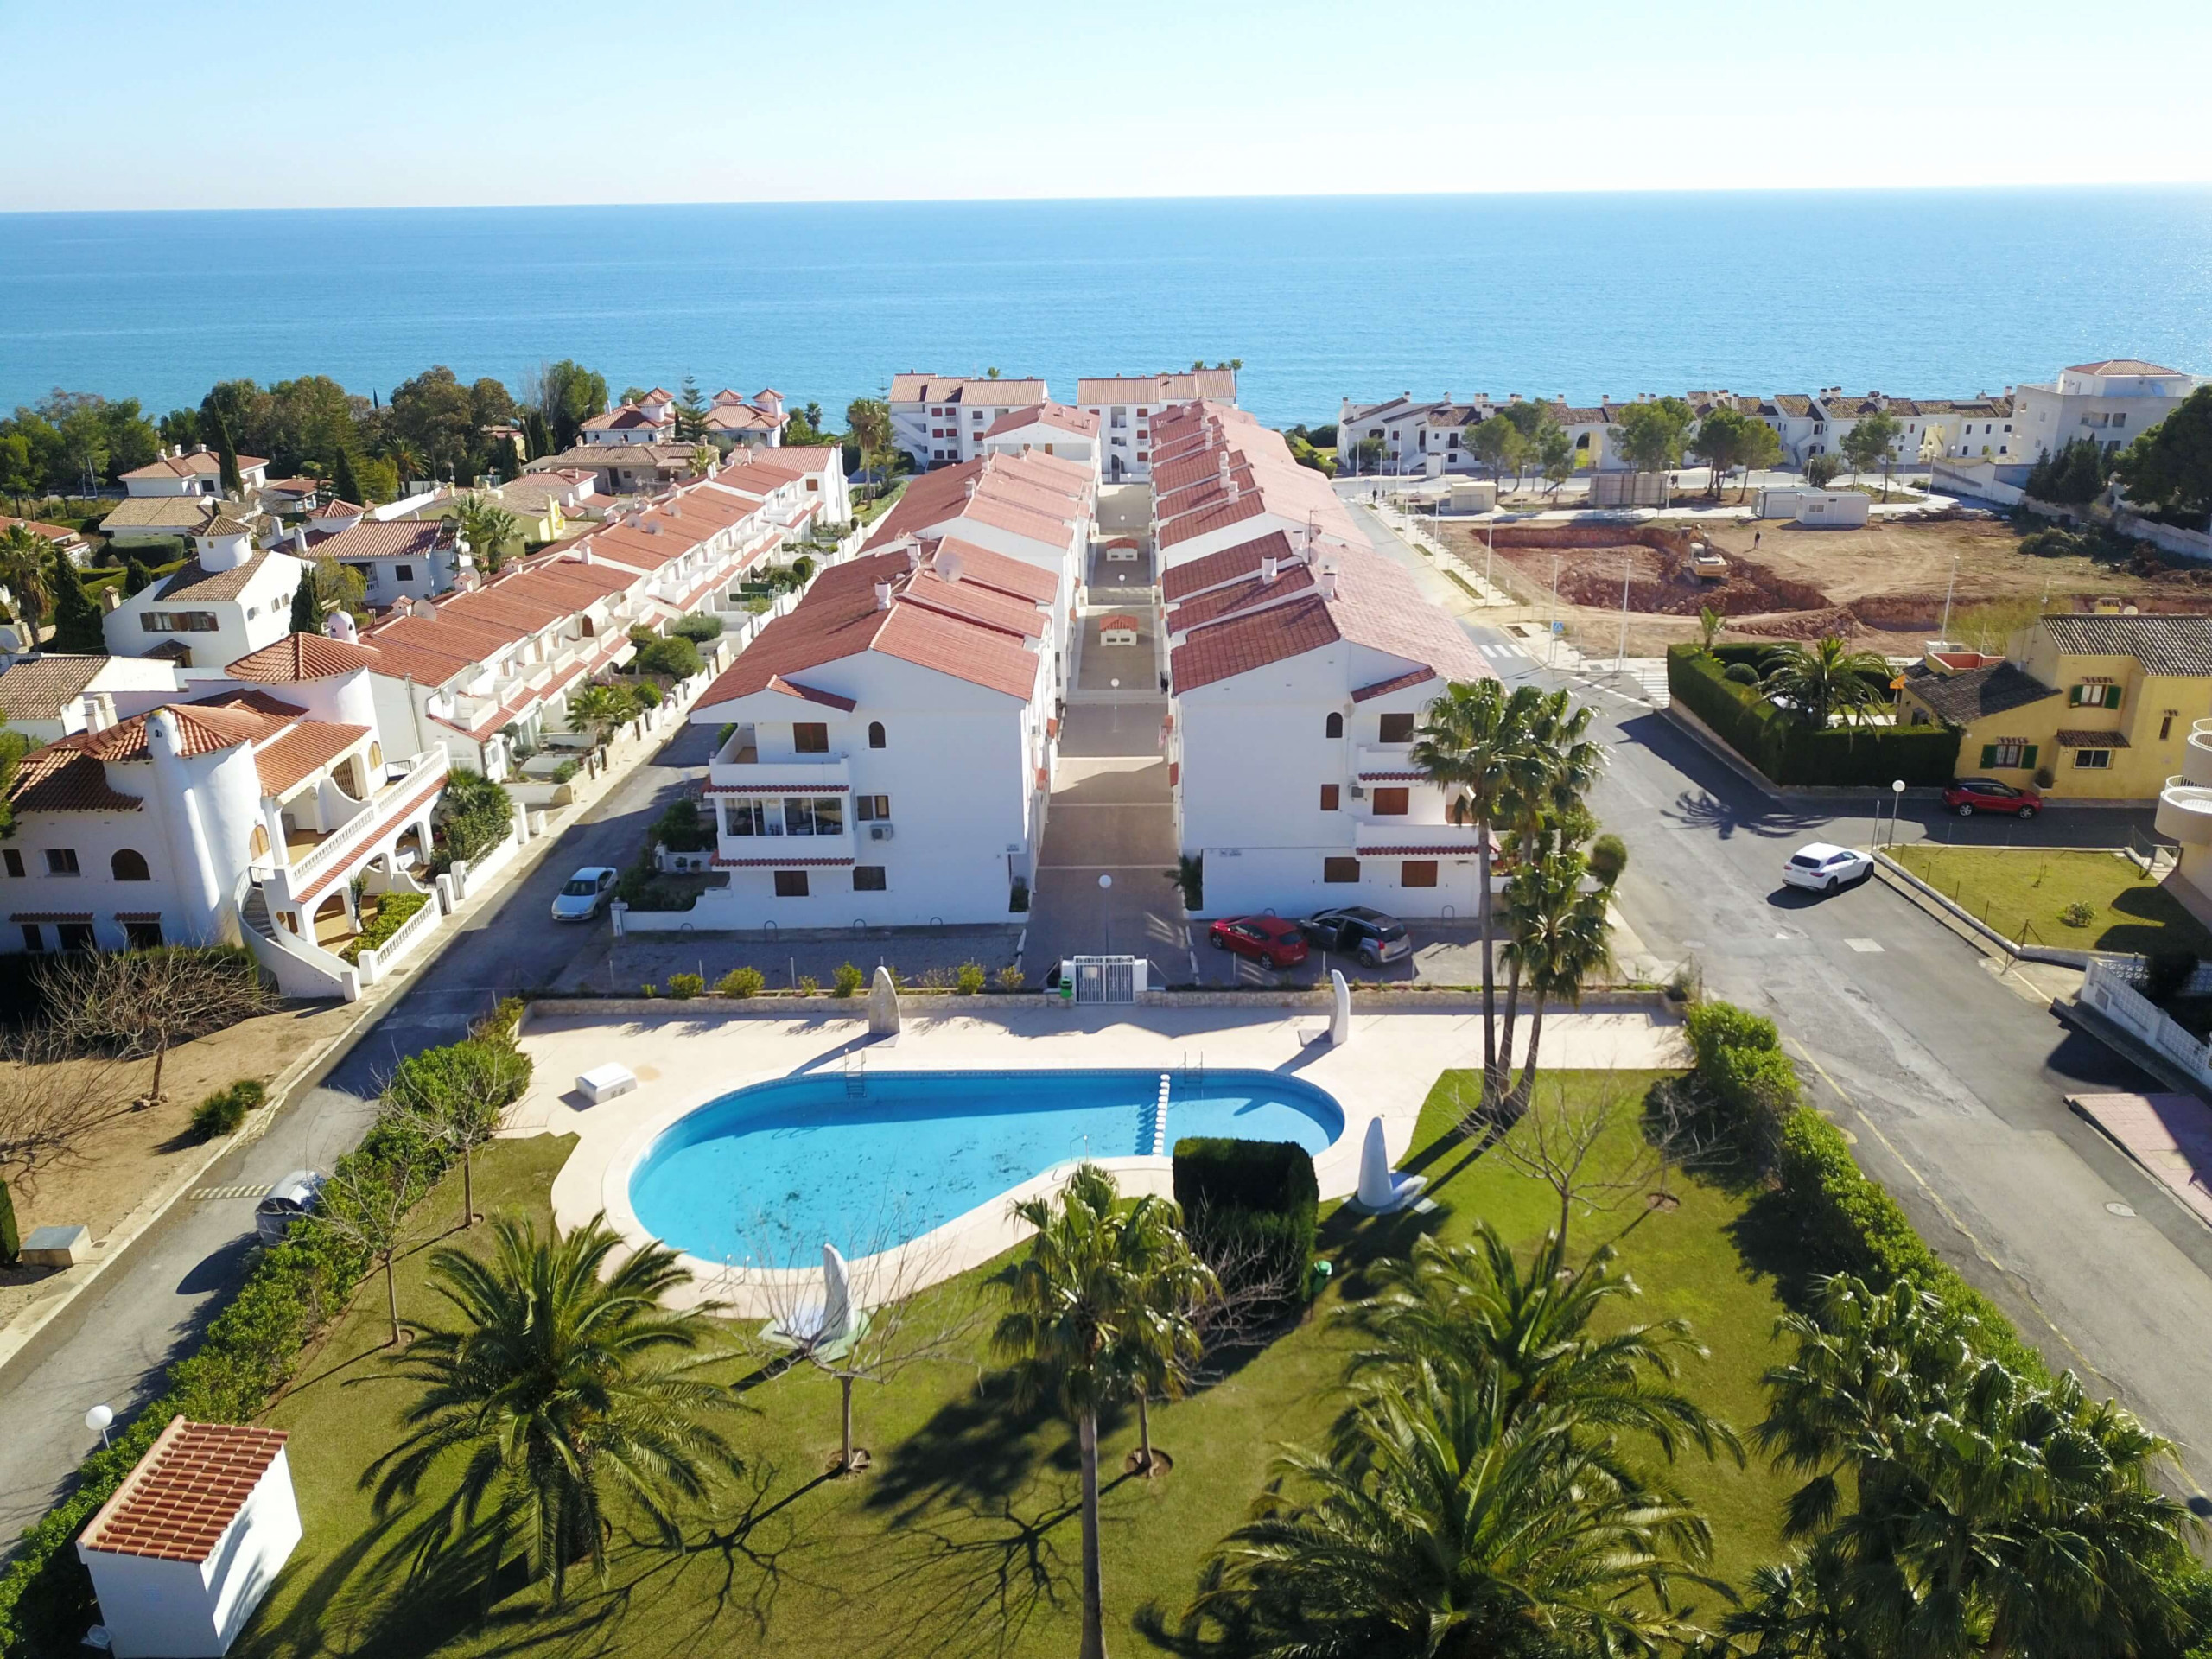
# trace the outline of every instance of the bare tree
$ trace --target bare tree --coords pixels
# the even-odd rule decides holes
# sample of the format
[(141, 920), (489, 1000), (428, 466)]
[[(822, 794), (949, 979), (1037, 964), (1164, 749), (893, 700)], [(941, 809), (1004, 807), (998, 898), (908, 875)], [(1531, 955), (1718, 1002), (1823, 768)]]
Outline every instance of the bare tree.
[(1577, 1211), (1586, 1217), (1617, 1211), (1640, 1203), (1645, 1210), (1672, 1198), (1667, 1185), (1673, 1170), (1701, 1166), (1718, 1154), (1719, 1144), (1705, 1119), (1677, 1101), (1675, 1090), (1667, 1085), (1648, 1092), (1611, 1080), (1594, 1094), (1570, 1093), (1563, 1078), (1545, 1077), (1513, 1128), (1498, 1137), (1491, 1154), (1510, 1169), (1551, 1188), (1558, 1200), (1557, 1233), (1564, 1241)]
[(391, 1154), (372, 1163), (357, 1153), (345, 1160), (321, 1189), (315, 1219), (365, 1251), (382, 1268), (386, 1288), (391, 1345), (397, 1347), (403, 1338), (397, 1306), (395, 1259), (406, 1236), (408, 1216), (421, 1195), (416, 1179), (427, 1160), (423, 1142), (411, 1134), (395, 1136)]
[(256, 964), (241, 952), (163, 947), (148, 950), (82, 952), (56, 958), (44, 970), (44, 985), (55, 1033), (79, 1052), (101, 1052), (125, 1058), (154, 1060), (146, 1103), (161, 1103), (165, 1058), (173, 1046), (271, 1009), (276, 1003)]
[(854, 1441), (854, 1395), (856, 1382), (888, 1383), (912, 1367), (929, 1363), (962, 1364), (977, 1370), (979, 1335), (986, 1311), (969, 1287), (951, 1274), (942, 1248), (905, 1242), (910, 1230), (899, 1224), (899, 1206), (889, 1204), (871, 1225), (847, 1236), (853, 1240), (849, 1315), (842, 1330), (823, 1329), (823, 1277), (809, 1270), (820, 1255), (767, 1215), (757, 1216), (743, 1234), (753, 1268), (730, 1264), (719, 1291), (726, 1301), (749, 1289), (754, 1306), (766, 1305), (771, 1314), (751, 1340), (763, 1358), (806, 1363), (837, 1381), (840, 1388), (841, 1448), (830, 1471), (840, 1476), (868, 1467), (870, 1453)]
[(134, 1110), (132, 1094), (120, 1063), (103, 1054), (78, 1055), (62, 1035), (48, 1028), (39, 1028), (0, 1048), (0, 1184), (25, 1195), (33, 1191), (40, 1170), (81, 1157), (83, 1142), (92, 1132)]
[(531, 1059), (512, 1044), (480, 1036), (472, 1040), (425, 1052), (401, 1062), (385, 1081), (380, 1092), (388, 1109), (425, 1139), (458, 1155), (463, 1169), (463, 1228), (471, 1227), (477, 1217), (473, 1201), (473, 1153), (496, 1136), (503, 1112), (525, 1091), (533, 1071)]

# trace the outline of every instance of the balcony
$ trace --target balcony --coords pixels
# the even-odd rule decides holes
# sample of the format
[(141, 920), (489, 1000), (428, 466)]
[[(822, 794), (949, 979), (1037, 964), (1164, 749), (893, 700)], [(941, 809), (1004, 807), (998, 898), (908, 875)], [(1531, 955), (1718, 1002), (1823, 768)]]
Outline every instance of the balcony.
[(359, 811), (328, 834), (315, 836), (296, 831), (287, 838), (283, 863), (274, 867), (265, 878), (272, 905), (283, 909), (362, 861), (389, 835), (398, 831), (427, 808), (442, 789), (448, 766), (448, 751), (440, 744), (412, 758), (404, 767), (372, 792)]
[(2212, 845), (2212, 787), (2190, 783), (2185, 775), (2168, 779), (2159, 796), (2155, 817), (2157, 833), (2188, 846)]
[(1366, 853), (1390, 849), (1417, 848), (1423, 855), (1475, 857), (1479, 850), (1480, 835), (1474, 826), (1416, 821), (1402, 817), (1378, 818), (1362, 817), (1354, 821), (1355, 852)]
[(2199, 720), (2193, 724), (2182, 759), (2182, 778), (2190, 785), (2203, 786), (2212, 785), (2212, 720)]
[(833, 793), (849, 791), (851, 782), (848, 757), (842, 752), (783, 757), (763, 762), (755, 747), (741, 741), (747, 734), (741, 729), (715, 758), (709, 767), (709, 789), (747, 793)]
[(1412, 748), (1410, 744), (1380, 747), (1359, 746), (1354, 751), (1356, 780), (1365, 782), (1382, 781), (1387, 783), (1428, 787), (1412, 758)]

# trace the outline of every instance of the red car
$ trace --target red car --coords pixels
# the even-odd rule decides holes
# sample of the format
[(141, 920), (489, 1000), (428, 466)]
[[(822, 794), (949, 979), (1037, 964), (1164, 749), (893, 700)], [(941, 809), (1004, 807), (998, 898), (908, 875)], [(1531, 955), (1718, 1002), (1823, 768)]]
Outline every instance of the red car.
[(2032, 818), (2041, 808), (2042, 799), (2037, 792), (1989, 779), (1976, 778), (1956, 780), (1944, 790), (1942, 798), (1946, 806), (1962, 817), (1972, 817), (1976, 811), (2012, 815), (2023, 820)]
[(1211, 925), (1208, 935), (1212, 947), (1254, 958), (1278, 969), (1291, 967), (1307, 960), (1307, 943), (1294, 922), (1268, 914), (1217, 919)]

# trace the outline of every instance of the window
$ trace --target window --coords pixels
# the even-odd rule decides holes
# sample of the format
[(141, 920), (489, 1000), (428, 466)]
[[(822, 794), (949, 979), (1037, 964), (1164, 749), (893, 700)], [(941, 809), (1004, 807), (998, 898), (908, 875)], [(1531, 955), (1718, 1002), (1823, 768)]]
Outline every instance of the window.
[(784, 833), (794, 836), (842, 835), (844, 829), (843, 801), (837, 797), (786, 798), (783, 804)]
[(1376, 788), (1371, 793), (1371, 812), (1377, 817), (1396, 817), (1408, 815), (1409, 811), (1409, 788), (1403, 786)]
[(414, 575), (412, 568), (410, 564), (400, 563), (394, 566), (393, 575), (396, 582), (412, 582)]
[(265, 829), (262, 824), (255, 824), (251, 842), (251, 856), (257, 860), (267, 857), (270, 849), (270, 841)]
[(860, 823), (882, 821), (888, 822), (891, 817), (887, 794), (864, 795), (856, 796), (855, 820)]
[(773, 872), (773, 894), (779, 898), (809, 897), (809, 873), (804, 869), (779, 869)]
[(40, 926), (35, 924), (22, 924), (21, 928), (25, 950), (30, 953), (41, 953), (45, 948)]
[(868, 728), (868, 747), (873, 749), (884, 749), (887, 746), (887, 736), (885, 726), (880, 721), (871, 721)]
[(135, 950), (159, 949), (164, 943), (161, 924), (158, 919), (148, 921), (130, 921), (124, 924), (128, 948)]
[(1344, 715), (1338, 712), (1332, 712), (1326, 715), (1325, 722), (1325, 739), (1341, 739), (1344, 734)]
[(1404, 887), (1433, 888), (1438, 885), (1438, 862), (1433, 860), (1408, 860), (1402, 863), (1400, 885)]
[(47, 849), (45, 855), (48, 875), (76, 875), (80, 873), (77, 852), (73, 849)]
[(1340, 810), (1340, 785), (1334, 784), (1324, 784), (1319, 787), (1319, 810), (1325, 812), (1333, 812)]
[(2163, 711), (2158, 734), (2159, 741), (2165, 741), (2170, 737), (2174, 719), (2177, 711), (2168, 709)]
[(2037, 763), (2037, 746), (2018, 739), (2006, 739), (1982, 746), (1980, 765), (1983, 769), (2032, 769)]
[(886, 868), (879, 866), (856, 866), (852, 869), (853, 890), (856, 892), (882, 892), (887, 889)]
[(2075, 766), (2077, 770), (2101, 770), (2109, 768), (2111, 762), (2111, 751), (2107, 749), (2082, 749), (2075, 751)]
[(2121, 706), (2121, 687), (2116, 683), (2107, 681), (2092, 681), (2075, 685), (2069, 690), (2069, 707), (2101, 707), (2116, 710)]
[(151, 879), (147, 860), (135, 849), (124, 849), (117, 851), (111, 857), (111, 863), (112, 879), (118, 881), (146, 881)]
[(9, 849), (4, 850), (4, 862), (6, 873), (10, 877), (21, 878), (26, 875), (25, 865), (21, 853), (18, 849)]
[(89, 923), (73, 923), (56, 924), (56, 932), (60, 949), (65, 952), (94, 950), (96, 942), (92, 927)]
[(1326, 857), (1324, 861), (1323, 880), (1329, 884), (1357, 884), (1360, 879), (1360, 862), (1357, 857)]
[(793, 749), (798, 753), (826, 753), (828, 750), (828, 729), (825, 722), (795, 722), (793, 726)]
[(1380, 716), (1380, 742), (1385, 745), (1409, 743), (1413, 741), (1415, 716), (1411, 713), (1384, 714)]
[(148, 611), (141, 614), (142, 631), (149, 633), (200, 632), (215, 632), (219, 625), (214, 613), (203, 612), (165, 612)]
[(753, 836), (769, 834), (765, 804), (756, 799), (723, 802), (723, 834), (734, 836)]

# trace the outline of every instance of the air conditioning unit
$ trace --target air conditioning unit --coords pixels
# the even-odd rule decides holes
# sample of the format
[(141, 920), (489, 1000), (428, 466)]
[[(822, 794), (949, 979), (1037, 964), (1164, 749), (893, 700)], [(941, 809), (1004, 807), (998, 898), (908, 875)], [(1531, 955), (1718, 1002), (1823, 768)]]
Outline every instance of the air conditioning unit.
[(869, 826), (870, 839), (875, 841), (887, 841), (893, 838), (893, 826), (887, 823), (876, 823)]
[(1366, 798), (1367, 791), (1362, 784), (1354, 783), (1350, 787), (1351, 798), (1356, 800)]

